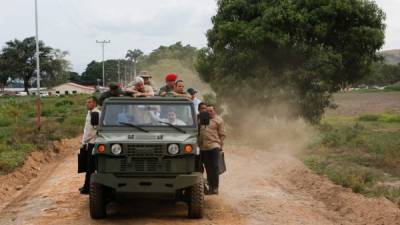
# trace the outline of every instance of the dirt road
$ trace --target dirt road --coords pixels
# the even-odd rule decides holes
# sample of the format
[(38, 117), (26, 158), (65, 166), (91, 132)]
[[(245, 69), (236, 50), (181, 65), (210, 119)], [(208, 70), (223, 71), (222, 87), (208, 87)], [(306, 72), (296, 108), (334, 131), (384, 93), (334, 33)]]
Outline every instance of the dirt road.
[(326, 179), (312, 173), (297, 159), (286, 153), (275, 153), (262, 149), (253, 149), (237, 145), (226, 147), (228, 172), (222, 176), (220, 194), (216, 196), (206, 196), (205, 204), (206, 208), (204, 218), (200, 220), (191, 220), (186, 218), (186, 205), (167, 202), (138, 202), (123, 205), (113, 204), (108, 209), (109, 216), (106, 220), (96, 221), (90, 219), (88, 208), (88, 195), (79, 195), (78, 190), (83, 180), (83, 175), (76, 174), (76, 155), (73, 151), (77, 146), (70, 147), (71, 153), (57, 163), (47, 165), (35, 180), (25, 187), (0, 213), (0, 224), (153, 224), (202, 224), (206, 225), (217, 224), (233, 225), (238, 224), (264, 225), (271, 224), (321, 224), (325, 225), (334, 224), (400, 224), (400, 211), (398, 207), (385, 199), (368, 199), (349, 190), (334, 185)]

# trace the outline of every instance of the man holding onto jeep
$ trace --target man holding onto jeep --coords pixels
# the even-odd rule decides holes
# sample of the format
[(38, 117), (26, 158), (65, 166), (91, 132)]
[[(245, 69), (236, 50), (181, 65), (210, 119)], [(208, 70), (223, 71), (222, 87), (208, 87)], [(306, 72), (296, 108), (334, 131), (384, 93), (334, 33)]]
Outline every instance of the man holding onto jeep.
[(96, 133), (96, 127), (91, 124), (92, 114), (94, 112), (98, 112), (96, 113), (100, 114), (100, 110), (97, 107), (97, 98), (92, 96), (86, 99), (86, 106), (88, 111), (85, 122), (84, 131), (81, 143), (82, 144), (81, 148), (83, 148), (86, 152), (86, 171), (84, 185), (79, 190), (81, 194), (89, 194), (90, 177), (92, 173), (93, 173), (95, 169), (94, 160), (92, 154), (92, 150), (94, 147), (94, 141)]
[(225, 137), (226, 135), (225, 133), (224, 122), (222, 118), (216, 114), (214, 105), (207, 105), (207, 111), (209, 115), (209, 125), (200, 125), (200, 133), (199, 142), (201, 153), (201, 160), (206, 170), (207, 174), (207, 180), (209, 184), (209, 192), (206, 194), (218, 194), (219, 180), (219, 168), (218, 163), (220, 155), (220, 151), (222, 151)]

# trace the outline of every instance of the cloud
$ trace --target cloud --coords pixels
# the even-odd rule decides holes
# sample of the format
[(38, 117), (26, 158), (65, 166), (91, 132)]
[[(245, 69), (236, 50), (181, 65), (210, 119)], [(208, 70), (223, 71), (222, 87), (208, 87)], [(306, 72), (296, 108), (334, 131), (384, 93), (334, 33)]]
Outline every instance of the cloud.
[[(112, 40), (106, 47), (105, 58), (123, 58), (128, 49), (138, 48), (147, 53), (161, 45), (170, 45), (180, 41), (184, 44), (189, 44), (196, 47), (204, 47), (207, 43), (205, 33), (212, 26), (211, 18), (216, 12), (216, 0), (116, 0), (112, 1), (106, 0), (39, 0), (38, 4), (39, 8), (39, 36), (47, 45), (71, 52), (69, 57), (76, 71), (82, 72), (88, 63), (93, 60), (100, 60), (101, 54), (101, 47), (95, 40)], [(34, 2), (25, 0), (15, 0), (11, 1), (2, 1), (2, 12), (0, 16), (0, 26), (3, 30), (0, 34), (0, 46), (12, 39), (21, 39), (35, 35), (34, 22)], [(400, 0), (376, 0), (377, 4), (387, 13), (387, 23), (386, 42), (384, 49), (400, 48), (400, 26), (398, 14), (400, 10)]]

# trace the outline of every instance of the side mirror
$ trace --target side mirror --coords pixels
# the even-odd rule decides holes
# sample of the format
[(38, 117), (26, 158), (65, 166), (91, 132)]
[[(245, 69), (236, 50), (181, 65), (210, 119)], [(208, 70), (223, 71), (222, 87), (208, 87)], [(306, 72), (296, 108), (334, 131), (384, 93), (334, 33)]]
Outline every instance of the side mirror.
[(91, 115), (91, 125), (93, 126), (97, 126), (99, 123), (99, 113), (97, 112), (91, 112), (90, 117)]
[(201, 125), (205, 125), (205, 126), (209, 125), (210, 121), (210, 117), (208, 112), (200, 112), (199, 117), (199, 124)]

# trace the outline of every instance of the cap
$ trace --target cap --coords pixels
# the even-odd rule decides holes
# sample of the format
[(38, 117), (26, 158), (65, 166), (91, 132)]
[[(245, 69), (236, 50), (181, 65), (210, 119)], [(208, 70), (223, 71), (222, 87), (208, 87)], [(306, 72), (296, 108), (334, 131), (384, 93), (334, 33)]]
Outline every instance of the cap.
[(193, 95), (197, 93), (197, 91), (196, 90), (192, 88), (188, 88), (187, 91), (190, 95)]
[(165, 77), (165, 80), (168, 81), (175, 81), (177, 79), (177, 75), (172, 73), (171, 74), (167, 74)]
[(152, 78), (152, 77), (149, 73), (148, 71), (141, 71), (139, 74), (140, 77), (145, 78)]
[(148, 74), (142, 74), (138, 76), (141, 76), (139, 77), (146, 78), (152, 78), (152, 76)]

